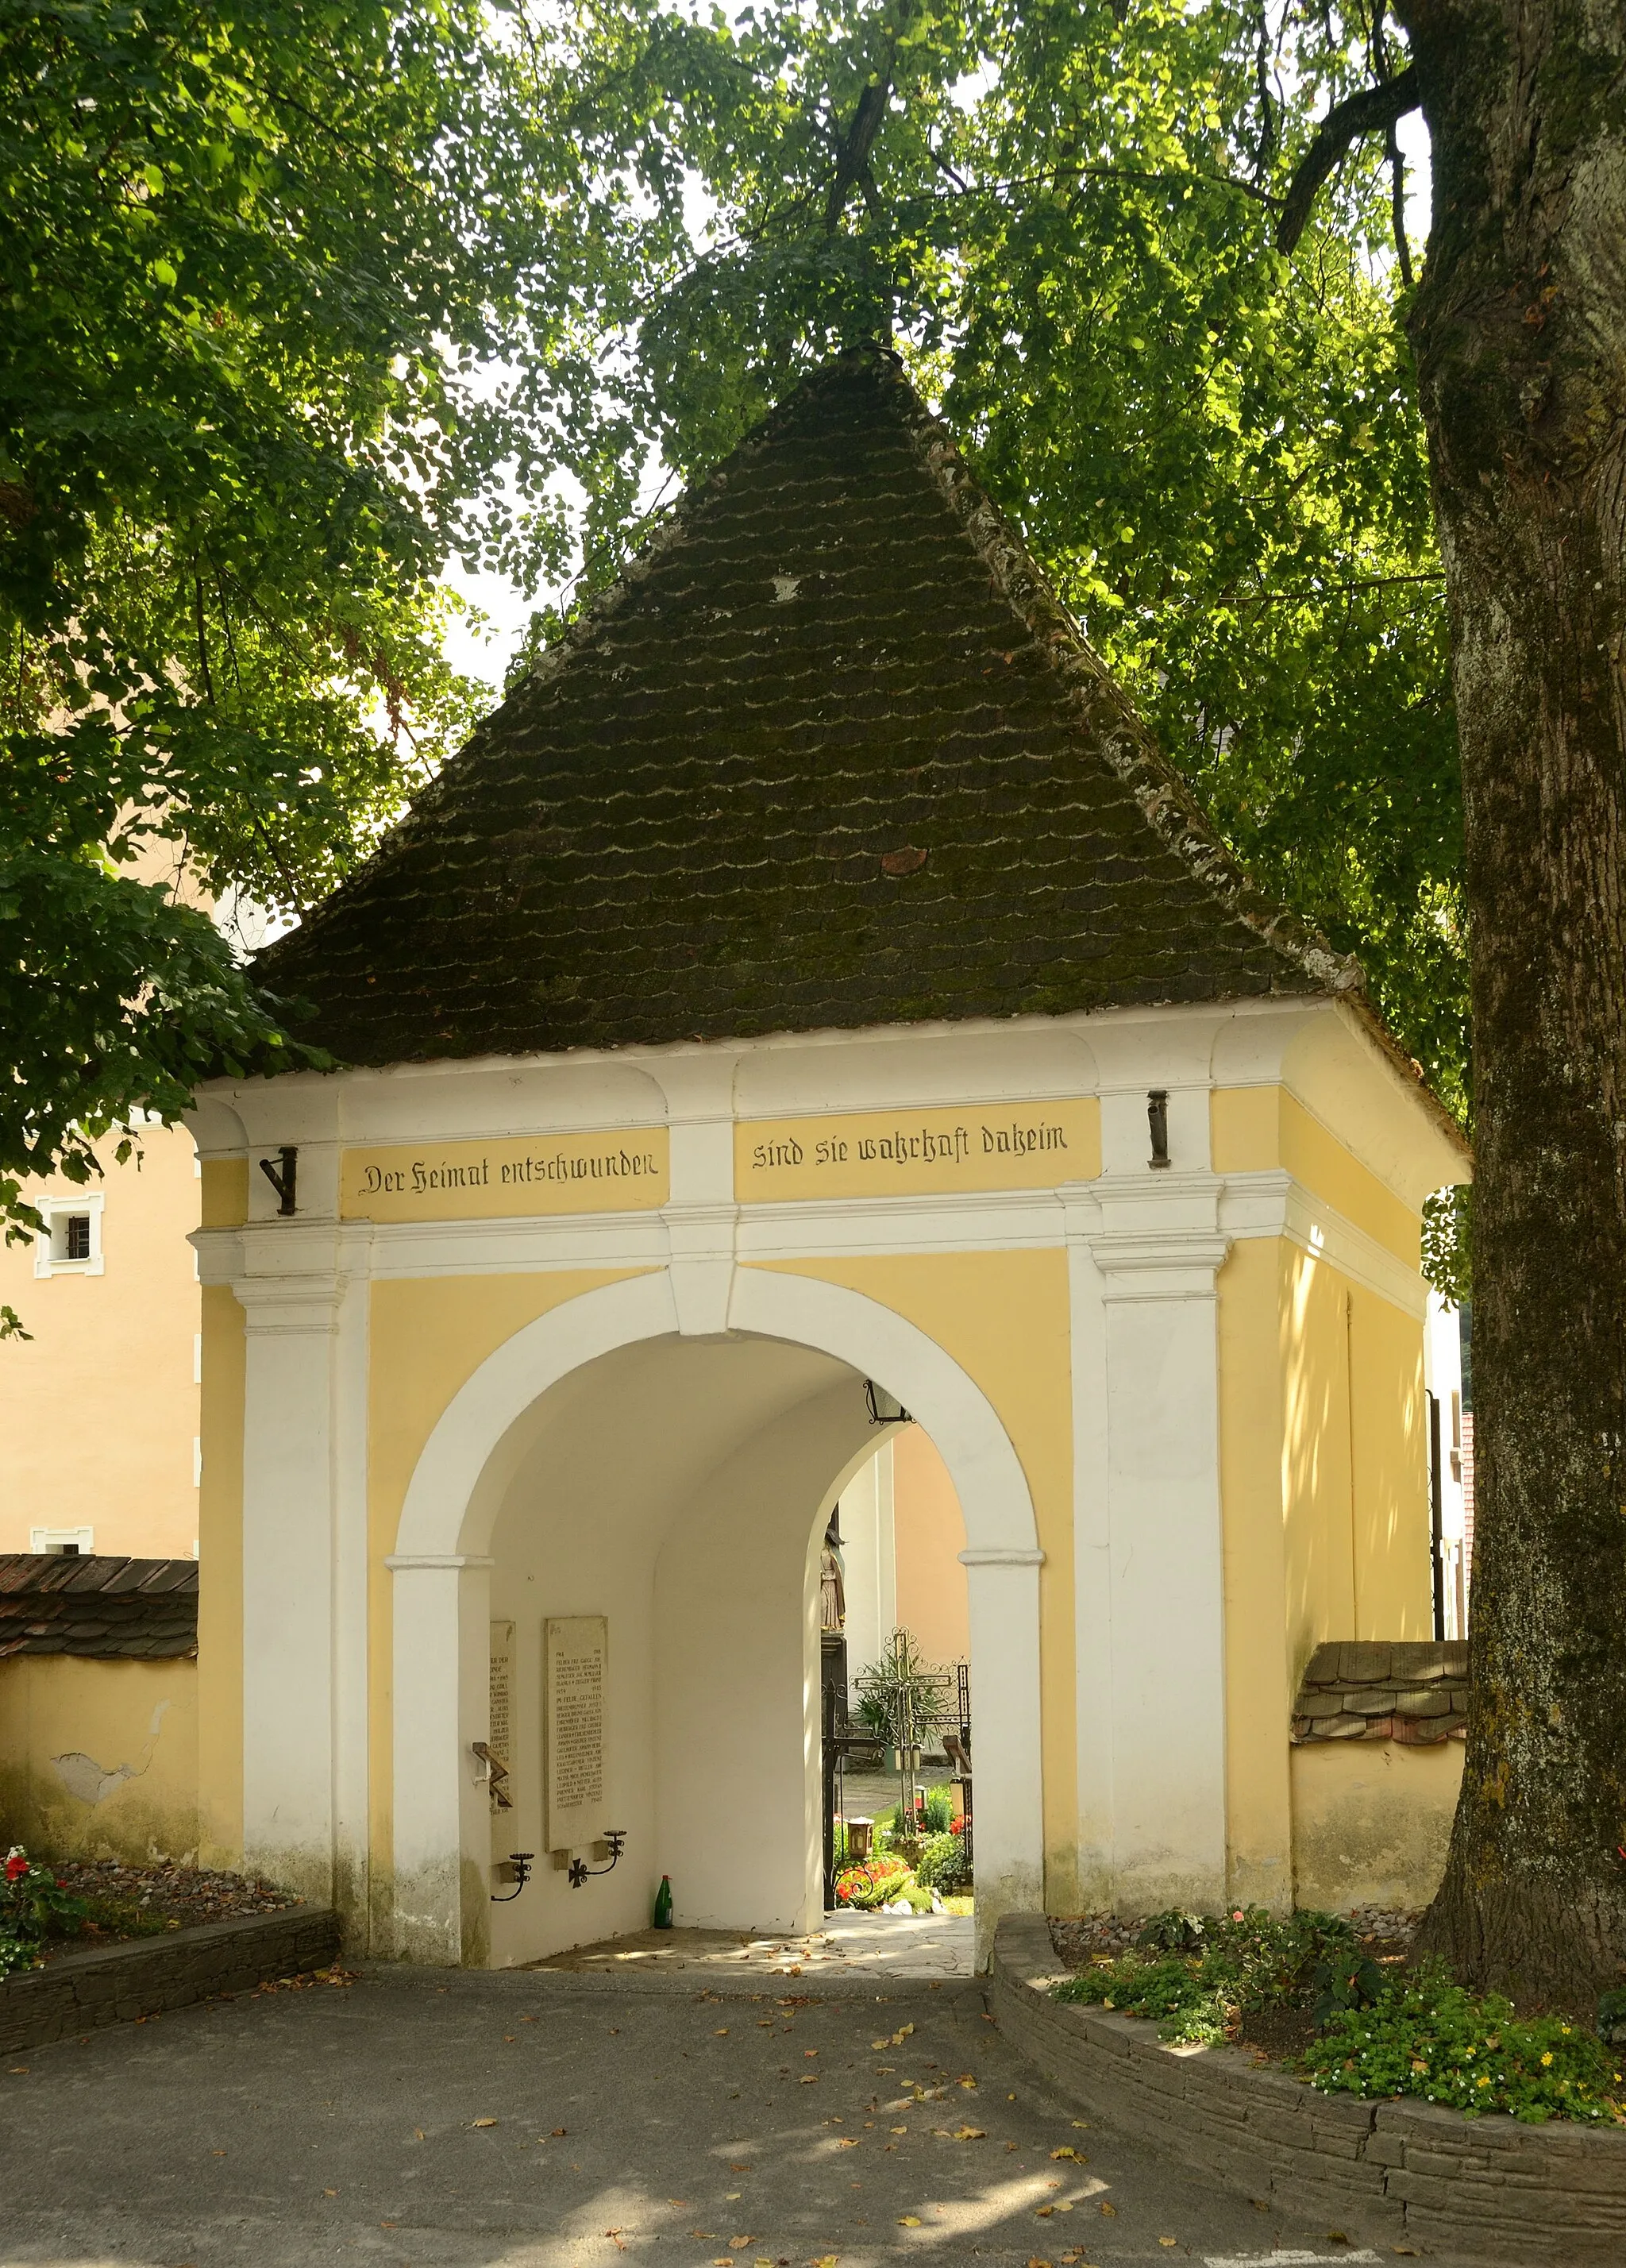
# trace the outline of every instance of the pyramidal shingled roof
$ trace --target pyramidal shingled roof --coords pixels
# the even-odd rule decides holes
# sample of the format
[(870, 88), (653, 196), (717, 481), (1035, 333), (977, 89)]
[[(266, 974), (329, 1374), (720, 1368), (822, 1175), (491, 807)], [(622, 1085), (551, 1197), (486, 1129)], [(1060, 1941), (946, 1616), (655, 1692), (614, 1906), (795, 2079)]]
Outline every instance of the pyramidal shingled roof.
[(889, 352), (849, 350), (807, 379), (685, 502), (626, 574), (475, 733), (365, 867), (260, 959), (268, 984), (314, 1004), (314, 1020), (297, 1027), (346, 1061), (364, 1064), (1175, 1002), (1358, 990), (1359, 971), (1250, 886)]

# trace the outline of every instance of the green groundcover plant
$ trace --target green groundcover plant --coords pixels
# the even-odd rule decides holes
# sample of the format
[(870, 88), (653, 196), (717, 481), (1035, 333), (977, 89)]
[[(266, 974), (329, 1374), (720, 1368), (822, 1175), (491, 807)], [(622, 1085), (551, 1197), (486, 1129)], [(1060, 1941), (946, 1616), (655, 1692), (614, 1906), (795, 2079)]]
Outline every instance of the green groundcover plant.
[(1622, 2052), (1568, 2016), (1557, 2014), (1519, 2019), (1509, 2001), (1498, 1995), (1477, 1997), (1452, 1981), (1443, 1964), (1431, 1962), (1387, 1987), (1372, 2007), (1333, 2014), (1304, 2058), (1303, 2069), (1315, 2088), (1370, 2097), (1415, 2096), (1473, 2115), (1498, 2110), (1531, 2124), (1555, 2117), (1623, 2123)]
[(1279, 2007), (1313, 2008), (1321, 2029), (1296, 2067), (1317, 2089), (1374, 2098), (1416, 2097), (1473, 2116), (1499, 2110), (1530, 2124), (1555, 2118), (1626, 2124), (1626, 2055), (1564, 2014), (1519, 2017), (1508, 1999), (1469, 1993), (1435, 1960), (1390, 1980), (1363, 1952), (1348, 1921), (1309, 1910), (1280, 1919), (1259, 1909), (1239, 1909), (1218, 1919), (1172, 1911), (1151, 1918), (1131, 1954), (1094, 1966), (1052, 1988), (1056, 1999), (1103, 2007), (1156, 2021), (1166, 2040), (1209, 2044), (1236, 2036), (1247, 2014)]
[(1170, 1911), (1149, 1921), (1134, 1952), (1114, 1962), (1099, 1964), (1055, 1988), (1056, 1997), (1158, 2020), (1166, 2038), (1184, 2043), (1210, 2043), (1233, 2036), (1245, 2014), (1303, 2000), (1324, 1975), (1344, 1965), (1356, 1948), (1350, 1925), (1332, 1915), (1306, 1910), (1281, 1919), (1259, 1908), (1247, 1908), (1215, 1918)]

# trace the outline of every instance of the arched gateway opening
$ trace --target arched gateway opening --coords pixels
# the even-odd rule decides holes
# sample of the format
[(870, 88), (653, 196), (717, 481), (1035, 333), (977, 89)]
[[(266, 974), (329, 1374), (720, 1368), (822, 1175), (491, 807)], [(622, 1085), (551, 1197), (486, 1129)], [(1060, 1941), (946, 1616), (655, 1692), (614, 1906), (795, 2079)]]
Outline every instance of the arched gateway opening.
[[(761, 1270), (737, 1275), (724, 1335), (684, 1336), (667, 1270), (584, 1294), (518, 1332), (475, 1372), (441, 1417), (414, 1471), (394, 1555), (394, 1906), (397, 1949), (414, 1957), (509, 1963), (644, 1926), (660, 1874), (672, 1875), (679, 1919), (717, 1926), (807, 1927), (822, 1907), (819, 1771), (818, 1550), (830, 1507), (878, 1440), (863, 1388), (876, 1379), (911, 1410), (939, 1449), (962, 1506), (977, 1693), (979, 1922), (1037, 1897), (1041, 1867), (1037, 1542), (1033, 1506), (1016, 1454), (982, 1391), (932, 1340), (884, 1307), (843, 1288)], [(578, 1889), (545, 1858), (519, 1896), (493, 1904), (489, 1866), (510, 1848), (548, 1852), (548, 1624), (600, 1625), (606, 1656), (599, 1832), (614, 1826), (629, 1837), (618, 1867)], [(496, 1814), (475, 1747), (489, 1737), (493, 1633), (506, 1672), (511, 1809)]]

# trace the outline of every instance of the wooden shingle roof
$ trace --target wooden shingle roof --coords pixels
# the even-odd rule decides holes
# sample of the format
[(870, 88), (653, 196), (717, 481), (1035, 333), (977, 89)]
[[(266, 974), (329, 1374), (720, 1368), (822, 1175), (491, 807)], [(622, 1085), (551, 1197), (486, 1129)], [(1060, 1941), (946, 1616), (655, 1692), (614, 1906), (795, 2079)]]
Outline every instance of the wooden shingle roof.
[(451, 761), (370, 864), (259, 960), (264, 982), (314, 1006), (301, 1031), (349, 1063), (372, 1064), (1262, 995), (1357, 992), (1359, 971), (1248, 884), (890, 353), (861, 349), (815, 372), (685, 501), (657, 539)]
[(1298, 1744), (1349, 1739), (1393, 1739), (1406, 1744), (1429, 1745), (1450, 1737), (1465, 1738), (1469, 1695), (1468, 1642), (1431, 1640), (1402, 1642), (1330, 1641), (1317, 1647), (1306, 1667), (1294, 1705), (1291, 1738)]
[(0, 1659), (14, 1654), (65, 1654), (93, 1658), (171, 1658), (196, 1653), (199, 1564), (194, 1559), (139, 1559), (105, 1555), (56, 1556), (20, 1554), (0, 1557)]

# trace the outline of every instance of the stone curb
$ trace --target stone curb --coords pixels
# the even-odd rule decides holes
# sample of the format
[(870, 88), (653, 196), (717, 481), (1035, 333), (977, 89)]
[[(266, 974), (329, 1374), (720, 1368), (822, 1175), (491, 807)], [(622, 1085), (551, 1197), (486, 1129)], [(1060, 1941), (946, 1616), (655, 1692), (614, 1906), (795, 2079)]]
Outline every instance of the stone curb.
[(239, 1990), (330, 1964), (339, 1955), (341, 1926), (336, 1912), (300, 1904), (276, 1912), (195, 1926), (121, 1945), (61, 1955), (43, 1970), (24, 1972), (0, 1981), (0, 2053), (85, 2035), (92, 2029), (187, 2007), (214, 1994)]
[(1279, 2070), (1261, 2068), (1241, 2050), (1168, 2046), (1151, 2022), (1052, 1999), (1048, 1987), (1065, 1975), (1042, 1916), (1011, 1915), (998, 1923), (990, 1986), (990, 2005), (1010, 2041), (1085, 2111), (1143, 2141), (1149, 2139), (1236, 2191), (1350, 2233), (1483, 2263), (1551, 2264), (1551, 2268), (1618, 2268), (1626, 2257), (1626, 2131), (1554, 2124), (1531, 2126), (1496, 2114), (1475, 2119), (1427, 2103), (1322, 2095)]

